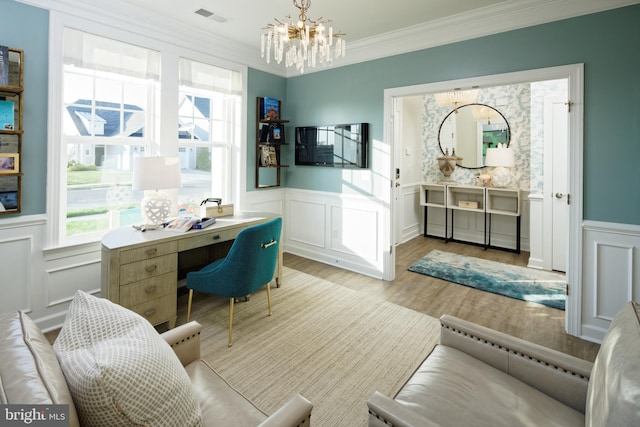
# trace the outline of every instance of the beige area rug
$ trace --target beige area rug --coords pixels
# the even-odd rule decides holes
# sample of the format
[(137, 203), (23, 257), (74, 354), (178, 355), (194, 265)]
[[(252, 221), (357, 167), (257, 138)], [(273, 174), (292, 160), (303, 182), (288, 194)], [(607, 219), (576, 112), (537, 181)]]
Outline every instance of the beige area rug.
[(312, 426), (363, 426), (367, 424), (366, 400), (376, 390), (393, 397), (439, 340), (439, 320), (286, 267), (282, 288), (272, 288), (273, 316), (267, 317), (266, 290), (252, 296), (249, 302), (235, 304), (233, 348), (227, 348), (228, 308), (225, 304), (196, 319), (204, 326), (202, 334), (202, 357), (214, 367), (226, 380), (270, 415), (294, 394), (298, 392), (313, 403)]

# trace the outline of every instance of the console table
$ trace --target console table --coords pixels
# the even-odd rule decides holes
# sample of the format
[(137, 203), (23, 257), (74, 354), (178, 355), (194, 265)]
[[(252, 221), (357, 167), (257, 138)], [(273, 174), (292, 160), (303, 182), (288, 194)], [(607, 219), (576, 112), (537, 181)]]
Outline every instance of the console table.
[[(464, 243), (473, 243), (454, 239), (455, 211), (465, 211), (481, 213), (484, 215), (484, 234), (483, 245), (485, 249), (492, 248), (511, 251), (520, 253), (521, 225), (521, 193), (520, 189), (471, 186), (444, 184), (421, 184), (420, 199), (420, 205), (424, 207), (424, 227), (423, 236), (428, 237), (444, 238), (445, 242), (452, 241)], [(516, 218), (516, 249), (491, 246), (491, 223), (492, 215), (512, 216)], [(427, 233), (429, 207), (443, 209), (445, 217), (444, 237), (432, 235)], [(449, 211), (451, 219), (451, 234), (449, 237)]]
[[(216, 259), (224, 257), (237, 235), (244, 229), (274, 219), (276, 215), (264, 213), (247, 212), (218, 218), (216, 223), (204, 229), (184, 232), (176, 232), (161, 230), (138, 231), (131, 227), (123, 227), (111, 231), (102, 238), (101, 289), (102, 296), (141, 315), (154, 325), (168, 322), (169, 328), (175, 327), (177, 315), (177, 294), (178, 280), (184, 277), (188, 271), (198, 270)], [(279, 288), (282, 271), (282, 244), (280, 248), (275, 274), (276, 283)]]

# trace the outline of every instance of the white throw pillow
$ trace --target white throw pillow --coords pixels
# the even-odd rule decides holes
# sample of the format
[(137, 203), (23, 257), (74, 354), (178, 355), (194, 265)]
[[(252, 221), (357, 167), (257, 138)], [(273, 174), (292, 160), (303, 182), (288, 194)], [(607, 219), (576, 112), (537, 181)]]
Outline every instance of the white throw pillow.
[(54, 349), (71, 392), (82, 425), (101, 426), (128, 426), (133, 425), (156, 426), (198, 426), (202, 425), (200, 409), (192, 389), (190, 380), (175, 353), (147, 320), (135, 313), (105, 299), (94, 297), (82, 291), (77, 291), (59, 335), (54, 344)]

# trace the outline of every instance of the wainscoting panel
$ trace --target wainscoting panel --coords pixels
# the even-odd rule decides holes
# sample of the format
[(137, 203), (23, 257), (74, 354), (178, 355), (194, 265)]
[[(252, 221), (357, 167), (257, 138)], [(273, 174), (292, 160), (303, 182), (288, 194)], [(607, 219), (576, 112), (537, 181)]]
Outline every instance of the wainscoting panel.
[(396, 237), (396, 240), (401, 243), (406, 242), (413, 238), (417, 235), (422, 234), (422, 223), (423, 213), (419, 204), (420, 192), (420, 184), (414, 184), (416, 185), (404, 186), (402, 188), (402, 210), (399, 214), (401, 220), (399, 230), (400, 235)]
[(5, 237), (3, 232), (3, 238), (0, 239), (0, 270), (3, 278), (1, 282), (0, 289), (2, 296), (0, 299), (0, 313), (19, 310), (24, 310), (31, 311), (32, 304), (29, 284), (32, 284), (30, 265), (29, 261), (31, 258), (33, 240), (32, 236), (15, 236)]
[(326, 232), (327, 228), (326, 205), (320, 202), (315, 202), (300, 200), (288, 201), (287, 218), (288, 228), (287, 241), (300, 243), (300, 244), (324, 249), (326, 246)]
[(581, 335), (586, 339), (600, 343), (607, 330), (612, 319), (623, 306), (630, 300), (640, 301), (640, 226), (593, 222), (588, 220), (584, 225), (584, 247), (581, 324)]
[(335, 205), (331, 207), (331, 222), (332, 226), (331, 235), (331, 250), (337, 252), (347, 255), (354, 256), (358, 256), (370, 261), (377, 261), (377, 256), (376, 249), (378, 246), (376, 241), (377, 237), (377, 233), (369, 233), (368, 230), (375, 230), (379, 229), (379, 220), (377, 212)]
[(61, 304), (69, 304), (75, 295), (76, 290), (81, 290), (94, 295), (100, 296), (101, 290), (100, 274), (101, 270), (101, 253), (97, 250), (87, 261), (51, 268), (46, 270), (47, 295), (46, 308), (54, 308)]
[(383, 264), (382, 255), (383, 209), (379, 201), (369, 197), (292, 189), (288, 189), (287, 193), (285, 221), (285, 240), (284, 251), (328, 264), (335, 265), (353, 271), (378, 278), (382, 278)]
[(530, 235), (530, 255), (528, 263), (528, 267), (542, 269), (544, 260), (543, 249), (543, 213), (544, 203), (542, 194), (529, 194), (530, 218), (530, 226), (528, 230), (526, 230)]
[(270, 190), (255, 191), (247, 193), (242, 210), (247, 211), (255, 211), (272, 213), (282, 215), (284, 214), (284, 204), (285, 194), (283, 190), (270, 189)]

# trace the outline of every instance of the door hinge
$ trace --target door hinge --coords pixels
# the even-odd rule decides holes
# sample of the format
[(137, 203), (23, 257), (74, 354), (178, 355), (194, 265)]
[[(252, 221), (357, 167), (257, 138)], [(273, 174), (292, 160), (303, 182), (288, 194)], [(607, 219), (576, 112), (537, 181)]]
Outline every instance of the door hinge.
[(569, 296), (569, 284), (566, 284), (565, 293), (566, 296)]

